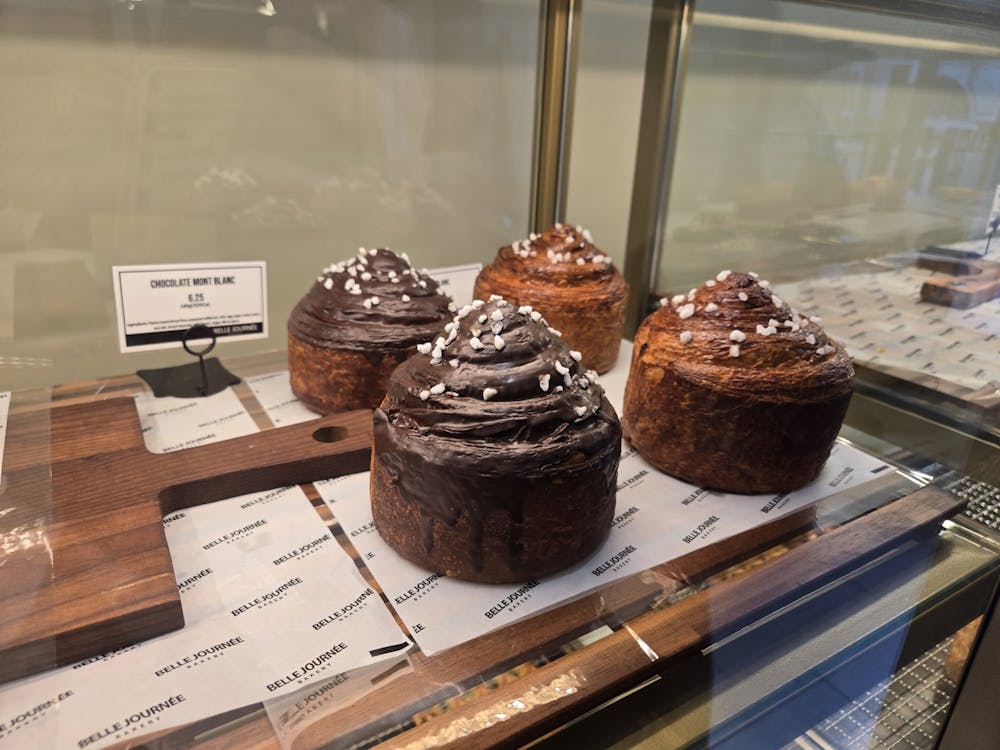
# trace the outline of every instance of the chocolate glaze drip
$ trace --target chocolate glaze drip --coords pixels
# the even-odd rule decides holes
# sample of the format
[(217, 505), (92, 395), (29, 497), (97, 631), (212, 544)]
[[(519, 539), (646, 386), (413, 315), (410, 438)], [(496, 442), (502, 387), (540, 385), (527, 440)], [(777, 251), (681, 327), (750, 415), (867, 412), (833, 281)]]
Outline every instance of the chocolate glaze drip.
[[(769, 393), (780, 399), (786, 390), (788, 396), (798, 401), (810, 401), (810, 390), (829, 398), (831, 387), (838, 385), (847, 393), (852, 389), (853, 369), (850, 358), (843, 346), (828, 337), (819, 325), (819, 318), (802, 316), (772, 292), (767, 281), (759, 281), (756, 275), (723, 271), (714, 279), (686, 294), (663, 299), (661, 309), (649, 316), (644, 324), (657, 341), (657, 350), (648, 354), (658, 361), (667, 362), (686, 378), (732, 391), (760, 392), (761, 371), (767, 371)], [(803, 379), (803, 368), (810, 370), (809, 379)]]
[(593, 372), (584, 372), (576, 356), (530, 307), (516, 308), (499, 298), (463, 307), (438, 338), (419, 347), (419, 352), (394, 371), (385, 401), (374, 417), (375, 453), (406, 500), (418, 505), (422, 519), (424, 551), (431, 552), (434, 521), (453, 526), (464, 514), (470, 525), (469, 552), (474, 569), (482, 568), (483, 530), (487, 514), (498, 510), (510, 516), (511, 530), (508, 547), (509, 567), (516, 571), (521, 557), (523, 497), (543, 492), (556, 466), (568, 483), (596, 470), (602, 479), (593, 491), (613, 494), (620, 446), (620, 425)]
[(492, 272), (512, 274), (527, 284), (562, 285), (575, 287), (580, 285), (599, 284), (605, 288), (613, 278), (621, 283), (611, 285), (604, 293), (624, 294), (624, 280), (614, 266), (610, 258), (593, 244), (589, 231), (566, 224), (557, 224), (540, 233), (500, 249), (492, 267)]
[(356, 257), (327, 267), (293, 311), (288, 322), (288, 332), (315, 346), (336, 349), (365, 350), (408, 347), (434, 334), (454, 314), (454, 305), (429, 275), (413, 269), (405, 255), (399, 256), (386, 249), (362, 249)]

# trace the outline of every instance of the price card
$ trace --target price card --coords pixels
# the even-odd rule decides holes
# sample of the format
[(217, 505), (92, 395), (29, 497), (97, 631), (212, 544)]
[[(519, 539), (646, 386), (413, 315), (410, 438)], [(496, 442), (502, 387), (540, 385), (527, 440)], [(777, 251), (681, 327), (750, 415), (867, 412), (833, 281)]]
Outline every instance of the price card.
[(181, 346), (185, 333), (194, 325), (204, 325), (211, 329), (217, 338), (253, 339), (267, 336), (266, 263), (262, 261), (231, 263), (116, 266), (112, 268), (118, 322), (120, 351), (124, 353)]
[(475, 280), (482, 267), (480, 263), (430, 269), (428, 273), (439, 283), (441, 290), (449, 296), (458, 307), (472, 302)]

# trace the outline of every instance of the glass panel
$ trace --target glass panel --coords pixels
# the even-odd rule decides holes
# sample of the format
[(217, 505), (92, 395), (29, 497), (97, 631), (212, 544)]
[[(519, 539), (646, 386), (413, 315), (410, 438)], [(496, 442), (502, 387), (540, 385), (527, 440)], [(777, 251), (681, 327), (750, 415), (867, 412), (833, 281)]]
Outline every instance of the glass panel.
[(624, 268), (624, 249), (626, 244), (650, 18), (652, 0), (588, 0), (584, 6), (581, 21), (566, 216), (567, 220), (588, 226), (600, 247), (612, 257), (619, 268)]
[(20, 2), (0, 1), (0, 309), (0, 381), (5, 389), (39, 385), (178, 362), (178, 351), (122, 357), (117, 351), (110, 267), (117, 264), (268, 260), (271, 338), (264, 342), (225, 345), (222, 355), (284, 346), (286, 316), (321, 267), (366, 245), (406, 249), (419, 267), (491, 260), (496, 248), (525, 231), (529, 201), (538, 11), (537, 2), (334, 2), (274, 4), (249, 0), (218, 2)]
[[(987, 219), (1000, 176), (1000, 56), (995, 29), (973, 28), (798, 3), (707, 0), (696, 7), (663, 253), (655, 286), (665, 292), (685, 291), (725, 268), (757, 271), (775, 283), (784, 298), (806, 312), (822, 315), (826, 331), (845, 342), (858, 364), (917, 384), (976, 409), (995, 412), (1000, 403), (996, 364), (1000, 363), (1000, 303), (987, 295), (966, 305), (956, 301), (952, 276), (940, 281), (949, 296), (944, 305), (932, 304), (927, 284), (937, 284), (943, 269), (929, 270), (917, 250), (971, 240), (964, 248), (972, 262), (985, 250)], [(1000, 272), (1000, 266), (988, 262), (979, 281)], [(1000, 257), (997, 240), (990, 257)]]

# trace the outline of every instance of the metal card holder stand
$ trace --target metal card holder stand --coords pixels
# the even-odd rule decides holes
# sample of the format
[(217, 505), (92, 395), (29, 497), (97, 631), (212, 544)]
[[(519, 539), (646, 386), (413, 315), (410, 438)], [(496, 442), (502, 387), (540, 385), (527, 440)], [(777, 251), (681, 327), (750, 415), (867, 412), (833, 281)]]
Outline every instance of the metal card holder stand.
[[(208, 326), (197, 324), (187, 329), (182, 339), (182, 346), (188, 354), (197, 357), (198, 361), (183, 365), (156, 369), (140, 370), (135, 373), (148, 384), (156, 397), (196, 398), (210, 396), (240, 382), (239, 378), (227, 370), (218, 358), (204, 358), (216, 347), (217, 339), (215, 332)], [(193, 349), (190, 342), (208, 338), (209, 344), (200, 350)]]

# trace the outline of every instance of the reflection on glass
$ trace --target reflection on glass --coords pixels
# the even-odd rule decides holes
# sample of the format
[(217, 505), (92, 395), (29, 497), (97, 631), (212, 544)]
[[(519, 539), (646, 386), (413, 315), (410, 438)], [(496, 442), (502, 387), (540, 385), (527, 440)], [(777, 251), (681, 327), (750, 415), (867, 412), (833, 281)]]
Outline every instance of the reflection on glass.
[(659, 287), (686, 288), (719, 267), (749, 267), (778, 279), (809, 273), (820, 265), (918, 248), (932, 242), (952, 242), (983, 236), (989, 206), (1000, 172), (1000, 47), (989, 31), (785, 2), (736, 3), (724, 0), (707, 0), (696, 8)]
[(663, 291), (684, 291), (725, 268), (757, 271), (772, 280), (782, 297), (808, 314), (822, 316), (826, 331), (846, 344), (855, 362), (976, 404), (1000, 403), (1000, 300), (987, 290), (975, 298), (958, 295), (995, 275), (1000, 289), (1000, 242), (994, 243), (993, 262), (973, 284), (955, 277), (966, 272), (932, 265), (917, 256), (922, 248), (964, 243), (945, 252), (960, 260), (982, 254), (990, 206), (1000, 179), (1000, 50), (994, 31), (788, 2), (735, 3), (730, 0), (709, 0), (696, 6), (665, 240), (656, 286)]

